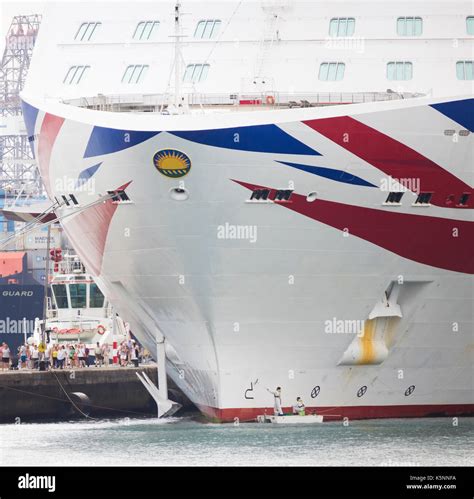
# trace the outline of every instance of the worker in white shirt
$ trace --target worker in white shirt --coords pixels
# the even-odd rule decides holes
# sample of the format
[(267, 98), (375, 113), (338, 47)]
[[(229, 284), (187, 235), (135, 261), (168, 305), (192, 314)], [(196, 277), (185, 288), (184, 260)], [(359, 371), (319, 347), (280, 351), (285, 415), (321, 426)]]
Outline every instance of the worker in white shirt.
[(271, 391), (271, 390), (267, 388), (268, 392), (273, 394), (274, 398), (274, 414), (278, 416), (283, 416), (282, 406), (281, 401), (281, 387), (277, 387), (275, 391)]
[(296, 402), (296, 403), (293, 407), (293, 414), (295, 415), (304, 416), (305, 414), (305, 407), (304, 403), (301, 398), (302, 397), (297, 397)]

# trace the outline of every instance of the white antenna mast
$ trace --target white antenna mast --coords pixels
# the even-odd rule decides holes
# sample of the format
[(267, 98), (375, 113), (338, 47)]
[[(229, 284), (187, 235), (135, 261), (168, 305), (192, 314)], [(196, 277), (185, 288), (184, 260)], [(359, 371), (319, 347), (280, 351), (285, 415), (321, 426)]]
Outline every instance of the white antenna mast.
[(175, 77), (175, 102), (176, 110), (182, 104), (181, 87), (181, 61), (180, 38), (180, 12), (181, 4), (179, 0), (177, 0), (175, 6), (175, 59), (174, 63)]

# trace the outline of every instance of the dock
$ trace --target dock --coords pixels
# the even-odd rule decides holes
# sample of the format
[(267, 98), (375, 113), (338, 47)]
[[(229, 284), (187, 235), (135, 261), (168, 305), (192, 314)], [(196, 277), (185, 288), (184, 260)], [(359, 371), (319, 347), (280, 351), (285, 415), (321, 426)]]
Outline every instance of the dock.
[[(157, 372), (156, 363), (138, 367), (95, 367), (45, 371), (29, 370), (13, 370), (0, 372), (0, 423), (17, 423), (44, 420), (68, 420), (72, 418), (105, 417), (152, 417), (157, 415), (156, 403), (139, 381), (136, 372), (145, 373), (156, 385), (157, 381)], [(192, 404), (169, 378), (168, 382), (170, 398), (181, 404), (184, 410), (192, 408)]]

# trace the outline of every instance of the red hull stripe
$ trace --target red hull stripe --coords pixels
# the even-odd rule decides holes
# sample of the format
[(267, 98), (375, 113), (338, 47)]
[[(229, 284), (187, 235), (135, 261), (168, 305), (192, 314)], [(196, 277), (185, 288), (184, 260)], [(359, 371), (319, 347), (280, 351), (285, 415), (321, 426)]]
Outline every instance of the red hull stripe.
[(58, 134), (65, 119), (63, 118), (46, 113), (42, 122), (39, 136), (38, 149), (38, 160), (41, 176), (46, 190), (50, 198), (52, 198), (52, 193), (50, 184), (49, 173), (51, 155), (52, 149)]
[(110, 199), (105, 202), (91, 207), (72, 217), (67, 221), (68, 236), (76, 250), (80, 250), (86, 268), (95, 275), (100, 275), (107, 236), (110, 224), (118, 205), (113, 203)]
[[(463, 193), (472, 193), (472, 188), (437, 164), (416, 151), (379, 131), (358, 121), (349, 116), (304, 121), (306, 125), (385, 173), (409, 188), (414, 186), (409, 179), (419, 179), (419, 186), (420, 192), (433, 192), (431, 203), (441, 207), (448, 206), (446, 202), (449, 196), (454, 196), (454, 201), (448, 205), (454, 208)], [(474, 196), (470, 196), (466, 208), (474, 208)]]
[[(435, 267), (474, 275), (474, 222), (386, 211), (318, 199), (309, 203), (303, 195), (293, 193), (291, 203), (275, 202), (281, 206), (370, 242), (408, 259)], [(259, 189), (273, 189), (243, 182), (235, 181), (250, 190)]]
[[(111, 222), (118, 206), (110, 199), (103, 203), (90, 207), (69, 220), (67, 224), (69, 238), (76, 249), (80, 249), (85, 264), (88, 269), (96, 275), (100, 276), (107, 237)], [(124, 190), (130, 185), (131, 181), (115, 189), (118, 191)]]
[[(346, 417), (352, 420), (363, 419), (419, 417), (454, 416), (470, 416), (474, 415), (474, 404), (435, 404), (431, 405), (398, 405), (376, 406), (355, 406), (335, 407), (331, 406), (313, 407), (307, 407), (306, 414), (316, 413), (324, 416), (324, 421), (329, 421), (340, 420)], [(230, 408), (222, 409), (206, 406), (198, 406), (199, 410), (209, 418), (223, 422), (229, 422), (234, 421), (237, 417), (241, 422), (255, 420), (257, 416), (265, 413), (269, 415), (273, 415), (273, 408)], [(284, 413), (291, 413), (291, 407), (283, 408)]]

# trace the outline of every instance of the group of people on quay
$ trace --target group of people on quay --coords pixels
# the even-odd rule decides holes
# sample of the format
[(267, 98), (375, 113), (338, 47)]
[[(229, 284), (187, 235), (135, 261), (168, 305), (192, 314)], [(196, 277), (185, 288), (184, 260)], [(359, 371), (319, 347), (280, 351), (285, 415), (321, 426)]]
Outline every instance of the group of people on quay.
[(34, 342), (19, 345), (15, 356), (6, 342), (0, 344), (0, 366), (2, 371), (13, 369), (45, 370), (56, 369), (65, 369), (94, 367), (104, 367), (114, 364), (124, 367), (131, 365), (137, 367), (141, 363), (145, 363), (151, 360), (149, 352), (133, 339), (123, 340), (116, 348), (106, 342), (102, 344), (98, 342), (94, 345), (79, 342), (53, 343), (46, 344)]

